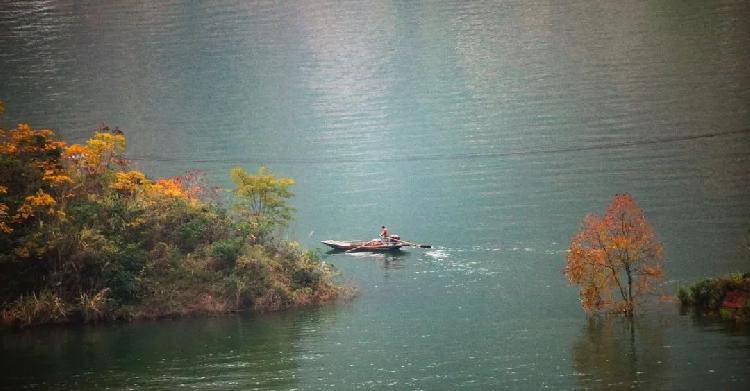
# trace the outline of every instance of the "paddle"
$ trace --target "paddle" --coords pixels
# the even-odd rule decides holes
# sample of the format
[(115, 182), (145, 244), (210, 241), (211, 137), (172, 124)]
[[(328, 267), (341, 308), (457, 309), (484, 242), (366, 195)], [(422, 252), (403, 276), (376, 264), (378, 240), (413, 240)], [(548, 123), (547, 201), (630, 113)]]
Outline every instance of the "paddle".
[[(432, 248), (432, 246), (428, 244), (418, 244), (398, 239), (390, 239), (412, 247), (427, 249), (428, 248)], [(367, 242), (364, 244), (359, 246), (345, 251), (347, 253), (355, 252), (363, 248), (368, 246), (369, 242)]]
[(418, 244), (405, 241), (401, 240), (398, 241), (413, 247), (422, 248), (432, 248), (432, 246), (428, 244)]
[(365, 243), (356, 247), (345, 251), (345, 253), (350, 253), (358, 251), (358, 250), (368, 246), (368, 244), (371, 242), (363, 242)]

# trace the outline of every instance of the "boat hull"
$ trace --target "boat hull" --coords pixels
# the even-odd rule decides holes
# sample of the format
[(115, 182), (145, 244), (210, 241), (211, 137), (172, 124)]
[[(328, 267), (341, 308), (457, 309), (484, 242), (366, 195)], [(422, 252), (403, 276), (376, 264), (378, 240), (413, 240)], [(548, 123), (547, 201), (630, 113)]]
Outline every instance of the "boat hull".
[(404, 246), (403, 244), (389, 243), (384, 243), (376, 241), (344, 241), (326, 240), (321, 242), (335, 250), (353, 252), (390, 252), (399, 251)]

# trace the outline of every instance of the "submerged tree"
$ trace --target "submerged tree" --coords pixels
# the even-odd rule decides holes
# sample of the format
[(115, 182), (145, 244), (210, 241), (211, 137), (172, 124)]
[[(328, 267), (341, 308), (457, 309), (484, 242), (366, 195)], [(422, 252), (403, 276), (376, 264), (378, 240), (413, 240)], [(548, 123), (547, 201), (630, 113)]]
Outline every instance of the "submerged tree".
[(662, 279), (663, 246), (633, 198), (628, 194), (617, 194), (603, 217), (593, 214), (586, 216), (582, 224), (582, 230), (572, 237), (567, 258), (567, 263), (564, 272), (570, 282), (579, 285), (581, 303), (585, 311), (604, 310), (633, 315), (636, 302), (646, 294), (653, 291), (658, 281)]

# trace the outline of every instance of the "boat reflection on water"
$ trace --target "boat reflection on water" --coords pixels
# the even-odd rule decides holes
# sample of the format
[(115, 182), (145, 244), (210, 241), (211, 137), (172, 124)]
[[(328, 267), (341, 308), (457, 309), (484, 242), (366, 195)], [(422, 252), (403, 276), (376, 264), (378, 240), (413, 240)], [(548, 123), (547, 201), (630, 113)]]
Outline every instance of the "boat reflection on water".
[(344, 251), (333, 249), (323, 253), (327, 256), (345, 255), (349, 257), (359, 258), (364, 260), (377, 261), (382, 262), (384, 269), (400, 269), (405, 267), (403, 261), (411, 255), (409, 252), (402, 251), (380, 252), (355, 252), (351, 253)]

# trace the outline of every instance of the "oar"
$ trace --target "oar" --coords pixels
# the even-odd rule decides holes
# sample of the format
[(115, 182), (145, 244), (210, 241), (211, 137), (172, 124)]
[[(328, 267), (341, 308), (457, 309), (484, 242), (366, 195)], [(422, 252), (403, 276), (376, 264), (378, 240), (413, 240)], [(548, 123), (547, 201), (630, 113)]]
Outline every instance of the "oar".
[(345, 251), (345, 253), (350, 253), (355, 252), (360, 249), (367, 246), (369, 242), (365, 241), (367, 242), (363, 242), (365, 243), (359, 246)]
[(398, 241), (413, 247), (424, 248), (432, 248), (432, 246), (428, 244), (418, 244), (405, 241), (401, 240)]

